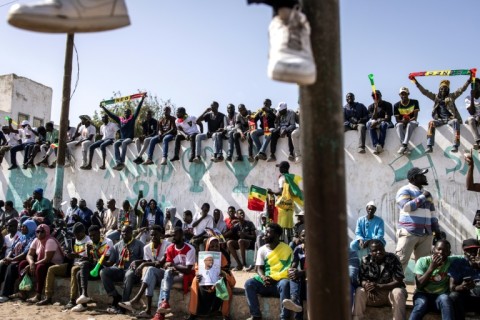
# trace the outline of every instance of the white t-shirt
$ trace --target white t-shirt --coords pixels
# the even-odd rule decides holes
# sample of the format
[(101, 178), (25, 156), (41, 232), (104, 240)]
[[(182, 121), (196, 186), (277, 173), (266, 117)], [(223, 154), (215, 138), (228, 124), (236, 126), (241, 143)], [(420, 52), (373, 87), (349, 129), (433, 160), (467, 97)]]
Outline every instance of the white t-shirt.
[[(480, 116), (480, 99), (474, 99), (475, 112), (475, 116)], [(465, 99), (465, 105), (467, 109), (470, 107), (471, 101), (471, 96), (467, 96)]]
[[(87, 257), (87, 243), (91, 242), (91, 239), (88, 237), (90, 236), (85, 236), (85, 238), (80, 241), (78, 241), (75, 237), (73, 247), (73, 252), (81, 257)], [(81, 258), (75, 258), (74, 260), (74, 264), (79, 264), (81, 260)]]
[[(206, 227), (213, 229), (214, 223), (213, 217), (212, 216), (207, 214), (207, 215), (197, 226), (193, 228), (194, 234), (194, 236), (196, 236), (204, 232)], [(201, 215), (201, 212), (197, 212), (194, 216), (193, 219), (193, 223), (200, 219)]]
[(18, 145), (19, 145), (19, 141), (20, 139), (18, 135), (12, 132), (9, 133), (4, 136), (6, 137), (8, 146), (12, 147)]
[(21, 137), (22, 141), (22, 143), (34, 143), (35, 141), (35, 137), (36, 137), (32, 130), (31, 130), (26, 127), (24, 128), (26, 129), (18, 129), (20, 137)]
[(114, 244), (112, 240), (108, 238), (105, 237), (101, 243), (97, 247), (94, 243), (93, 245), (93, 241), (90, 238), (88, 244), (90, 244), (95, 248), (93, 248), (96, 252), (93, 254), (94, 258), (96, 254), (97, 261), (100, 258), (104, 251), (107, 245), (108, 247), (108, 249), (105, 255), (106, 257), (110, 256), (111, 253), (114, 247)]
[(193, 116), (188, 116), (185, 120), (181, 121), (179, 120), (183, 120), (177, 118), (175, 122), (178, 129), (179, 127), (183, 128), (183, 130), (187, 135), (191, 135), (195, 133), (200, 133), (200, 132), (196, 123), (197, 122), (197, 118)]
[(79, 129), (81, 140), (86, 139), (91, 135), (95, 136), (96, 132), (96, 128), (92, 125), (91, 124), (87, 127), (84, 125), (82, 125)]
[(144, 260), (152, 262), (159, 261), (163, 258), (166, 252), (167, 247), (171, 244), (170, 242), (166, 240), (162, 240), (161, 245), (160, 243), (160, 248), (154, 249), (155, 252), (152, 252), (152, 244), (151, 242), (144, 246)]
[(19, 231), (17, 231), (15, 235), (13, 237), (9, 234), (7, 234), (4, 238), (4, 247), (6, 247), (6, 253), (10, 253), (9, 252), (15, 240), (16, 240), (23, 234)]
[(148, 213), (147, 217), (148, 225), (151, 226), (155, 225), (155, 213), (150, 213), (152, 212)]
[(285, 182), (285, 178), (284, 175), (281, 175), (278, 181), (279, 190), (280, 189), (282, 189)]
[[(76, 132), (76, 128), (74, 127), (69, 127), (67, 131), (67, 139), (70, 140), (73, 138)], [(77, 139), (78, 141), (78, 138)]]
[(116, 133), (119, 129), (117, 124), (112, 122), (108, 122), (106, 125), (104, 124), (103, 123), (100, 129), (100, 133), (102, 136), (102, 140), (112, 139), (116, 139), (115, 138)]

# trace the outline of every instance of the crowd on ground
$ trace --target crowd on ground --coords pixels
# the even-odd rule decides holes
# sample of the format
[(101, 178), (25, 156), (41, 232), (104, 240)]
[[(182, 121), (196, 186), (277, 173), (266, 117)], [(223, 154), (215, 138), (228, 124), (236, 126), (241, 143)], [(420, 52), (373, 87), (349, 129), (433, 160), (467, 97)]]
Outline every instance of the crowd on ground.
[[(344, 116), (344, 131), (354, 130), (358, 131), (358, 153), (366, 153), (365, 144), (367, 130), (370, 135), (374, 154), (381, 154), (385, 146), (386, 136), (389, 128), (395, 128), (401, 145), (397, 152), (402, 155), (410, 153), (409, 142), (415, 130), (419, 126), (418, 115), (420, 108), (418, 100), (410, 99), (410, 90), (406, 87), (400, 87), (399, 92), (400, 100), (392, 106), (392, 104), (382, 99), (382, 93), (378, 90), (372, 92), (373, 103), (367, 107), (363, 104), (355, 101), (354, 93), (347, 93), (346, 98), (346, 104), (343, 108)], [(455, 101), (468, 87), (473, 81), (470, 77), (463, 86), (451, 93), (449, 80), (441, 80), (437, 94), (424, 88), (415, 77), (410, 77), (422, 94), (434, 102), (431, 114), (432, 119), (428, 124), (426, 153), (432, 153), (435, 142), (435, 129), (447, 124), (454, 129), (454, 137), (451, 152), (458, 152), (460, 145), (460, 125), (464, 122), (456, 106)], [(469, 115), (465, 122), (470, 128), (475, 140), (474, 149), (480, 149), (480, 137), (478, 129), (480, 122), (480, 90), (477, 85), (465, 99), (465, 106)], [(396, 121), (394, 125), (392, 118)]]
[[(67, 131), (67, 152), (66, 165), (71, 165), (74, 149), (81, 146), (82, 162), (80, 169), (91, 170), (96, 149), (100, 148), (102, 157), (99, 169), (106, 169), (106, 148), (113, 144), (115, 164), (113, 169), (120, 170), (124, 169), (128, 144), (135, 143), (136, 149), (134, 163), (148, 165), (154, 164), (153, 158), (156, 146), (161, 143), (162, 147), (162, 155), (159, 165), (167, 165), (169, 142), (174, 141), (174, 155), (168, 160), (172, 162), (180, 160), (181, 142), (186, 139), (190, 144), (189, 162), (199, 163), (202, 159), (202, 141), (212, 139), (214, 155), (209, 159), (213, 162), (230, 161), (245, 161), (240, 143), (248, 141), (248, 161), (252, 162), (260, 160), (275, 162), (278, 139), (284, 137), (288, 139), (289, 152), (288, 161), (301, 162), (299, 113), (287, 108), (287, 103), (281, 102), (273, 109), (271, 99), (265, 99), (262, 108), (255, 112), (248, 110), (244, 104), (238, 104), (237, 111), (233, 104), (227, 104), (226, 114), (219, 111), (219, 104), (215, 101), (198, 117), (187, 114), (186, 109), (180, 106), (176, 111), (176, 117), (171, 115), (172, 111), (170, 106), (164, 106), (160, 119), (154, 119), (152, 110), (147, 110), (145, 118), (141, 121), (142, 135), (135, 137), (135, 124), (139, 116), (146, 95), (144, 95), (134, 111), (127, 108), (122, 116), (116, 115), (105, 106), (101, 105), (104, 113), (101, 118), (102, 123), (97, 136), (97, 129), (88, 115), (81, 115), (77, 128), (69, 127)], [(56, 167), (49, 159), (52, 154), (56, 156), (59, 140), (59, 133), (52, 122), (48, 122), (44, 127), (32, 128), (28, 120), (22, 121), (16, 129), (12, 125), (13, 120), (9, 118), (7, 126), (3, 126), (0, 132), (0, 164), (7, 151), (10, 153), (10, 170), (19, 168), (16, 158), (17, 152), (24, 150), (23, 169), (36, 166)], [(40, 153), (42, 158), (35, 163), (35, 157)], [(223, 150), (224, 140), (228, 144), (226, 152)], [(208, 125), (204, 131), (204, 123)]]

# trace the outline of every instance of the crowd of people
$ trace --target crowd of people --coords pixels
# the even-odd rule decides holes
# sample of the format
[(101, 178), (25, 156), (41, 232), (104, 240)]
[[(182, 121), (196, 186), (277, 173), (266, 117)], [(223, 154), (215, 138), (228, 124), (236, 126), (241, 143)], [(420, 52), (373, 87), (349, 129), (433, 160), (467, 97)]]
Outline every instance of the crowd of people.
[[(227, 105), (225, 114), (219, 111), (219, 104), (215, 101), (198, 117), (187, 114), (186, 108), (180, 107), (176, 110), (176, 117), (171, 115), (172, 111), (170, 106), (164, 106), (160, 119), (155, 119), (152, 111), (148, 110), (141, 122), (142, 134), (135, 137), (135, 127), (146, 95), (144, 95), (135, 110), (126, 109), (122, 117), (117, 115), (101, 104), (104, 113), (101, 117), (102, 124), (97, 134), (97, 129), (92, 123), (92, 119), (87, 115), (80, 115), (81, 122), (75, 127), (69, 127), (67, 131), (67, 151), (66, 165), (72, 165), (71, 161), (76, 147), (81, 147), (82, 159), (81, 169), (91, 171), (96, 148), (100, 148), (102, 164), (98, 168), (102, 170), (106, 169), (106, 148), (113, 144), (115, 165), (113, 169), (120, 170), (124, 168), (129, 144), (136, 143), (136, 155), (132, 161), (137, 164), (154, 165), (153, 155), (158, 144), (162, 145), (162, 156), (158, 164), (166, 166), (168, 159), (169, 143), (174, 140), (174, 151), (169, 160), (172, 162), (180, 160), (181, 141), (185, 140), (190, 142), (189, 162), (199, 163), (202, 159), (202, 141), (212, 139), (214, 153), (210, 160), (214, 162), (229, 161), (245, 161), (240, 143), (248, 141), (248, 161), (252, 162), (260, 160), (275, 162), (278, 138), (288, 138), (289, 153), (288, 160), (299, 163), (301, 159), (299, 112), (288, 109), (286, 103), (281, 102), (273, 109), (271, 99), (265, 99), (261, 108), (255, 112), (248, 110), (243, 103), (236, 107), (232, 104)], [(23, 169), (38, 166), (55, 167), (55, 161), (51, 164), (50, 155), (56, 155), (59, 142), (59, 133), (52, 122), (48, 122), (44, 127), (32, 128), (28, 120), (22, 121), (16, 129), (12, 124), (13, 120), (9, 118), (7, 126), (3, 126), (0, 132), (0, 164), (7, 152), (10, 152), (10, 170), (19, 168), (16, 157), (17, 152), (24, 150)], [(37, 155), (41, 157), (40, 161), (34, 162)], [(227, 145), (226, 150), (222, 149), (225, 141)], [(206, 122), (207, 128), (203, 129)]]
[[(344, 131), (354, 130), (358, 131), (358, 153), (365, 153), (365, 143), (367, 130), (370, 135), (374, 154), (382, 153), (385, 145), (386, 137), (389, 128), (395, 128), (399, 139), (400, 147), (397, 153), (402, 155), (411, 153), (408, 146), (415, 129), (419, 126), (418, 115), (420, 108), (418, 100), (410, 99), (410, 90), (406, 87), (400, 87), (399, 92), (400, 100), (392, 106), (392, 104), (382, 99), (382, 93), (378, 90), (372, 93), (373, 103), (367, 107), (363, 104), (355, 101), (355, 96), (352, 92), (346, 95), (346, 104), (343, 108), (344, 116)], [(434, 102), (431, 114), (432, 119), (428, 124), (426, 153), (432, 153), (435, 142), (435, 129), (447, 124), (454, 129), (454, 138), (452, 144), (451, 152), (458, 152), (460, 144), (460, 124), (464, 123), (454, 101), (467, 89), (472, 80), (470, 77), (463, 86), (451, 93), (449, 80), (442, 80), (439, 85), (438, 93), (434, 93), (424, 88), (415, 77), (410, 77), (422, 94)], [(471, 94), (465, 99), (465, 106), (469, 114), (466, 122), (474, 136), (475, 141), (474, 149), (478, 150), (480, 146), (480, 137), (478, 129), (480, 122), (480, 90), (477, 86), (471, 90)], [(396, 121), (394, 125), (392, 117)]]

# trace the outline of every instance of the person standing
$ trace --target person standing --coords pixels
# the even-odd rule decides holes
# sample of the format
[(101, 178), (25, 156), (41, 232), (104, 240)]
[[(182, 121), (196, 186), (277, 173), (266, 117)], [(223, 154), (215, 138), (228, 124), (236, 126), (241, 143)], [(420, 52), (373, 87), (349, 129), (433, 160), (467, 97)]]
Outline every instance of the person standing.
[(439, 227), (432, 196), (430, 192), (424, 189), (423, 186), (427, 186), (428, 182), (425, 175), (429, 169), (422, 169), (415, 167), (408, 171), (407, 176), (409, 183), (399, 189), (396, 195), (396, 203), (400, 211), (397, 234), (397, 240), (396, 253), (399, 258), (405, 273), (412, 253), (413, 251), (416, 262), (421, 257), (427, 256), (430, 252), (433, 238), (433, 232), (439, 232)]

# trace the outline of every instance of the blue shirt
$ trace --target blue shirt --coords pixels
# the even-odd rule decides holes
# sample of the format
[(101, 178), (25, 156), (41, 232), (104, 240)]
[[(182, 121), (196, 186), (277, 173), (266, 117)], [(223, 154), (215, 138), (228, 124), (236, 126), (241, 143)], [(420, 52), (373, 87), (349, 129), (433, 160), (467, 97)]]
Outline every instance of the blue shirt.
[(463, 258), (453, 260), (451, 265), (448, 271), (448, 275), (453, 278), (456, 285), (460, 285), (463, 281), (463, 278), (467, 277), (471, 277), (475, 284), (475, 288), (470, 291), (471, 295), (478, 297), (480, 297), (480, 269), (474, 269), (470, 264), (467, 259)]
[(358, 219), (356, 228), (355, 232), (356, 236), (356, 239), (360, 239), (365, 241), (368, 240), (377, 239), (381, 241), (385, 245), (386, 243), (384, 239), (384, 222), (382, 218), (374, 216), (370, 221), (367, 216), (363, 216)]

